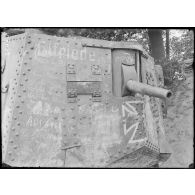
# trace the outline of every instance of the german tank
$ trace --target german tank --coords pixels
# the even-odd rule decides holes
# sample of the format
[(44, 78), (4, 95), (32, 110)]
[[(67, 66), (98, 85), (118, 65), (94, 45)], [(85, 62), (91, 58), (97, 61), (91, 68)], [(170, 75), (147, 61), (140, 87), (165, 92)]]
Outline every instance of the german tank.
[(2, 85), (1, 89), (2, 103), (2, 146), (3, 162), (13, 167), (109, 167), (152, 167), (163, 161), (167, 160), (170, 155), (166, 142), (163, 125), (163, 115), (161, 104), (171, 96), (171, 92), (162, 88), (162, 82), (158, 80), (163, 77), (157, 73), (153, 58), (149, 56), (137, 42), (114, 42), (84, 38), (65, 38), (29, 32), (13, 36), (2, 35)]

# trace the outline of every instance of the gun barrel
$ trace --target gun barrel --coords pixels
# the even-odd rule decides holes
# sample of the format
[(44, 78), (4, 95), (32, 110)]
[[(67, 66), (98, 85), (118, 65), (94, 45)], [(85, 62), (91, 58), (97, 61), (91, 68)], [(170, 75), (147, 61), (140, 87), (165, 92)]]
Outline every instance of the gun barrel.
[(172, 96), (172, 92), (169, 90), (168, 90), (161, 88), (148, 85), (144, 83), (136, 82), (138, 81), (129, 80), (126, 85), (127, 89), (133, 92), (139, 93), (144, 95), (153, 96), (157, 97), (162, 99), (169, 98)]

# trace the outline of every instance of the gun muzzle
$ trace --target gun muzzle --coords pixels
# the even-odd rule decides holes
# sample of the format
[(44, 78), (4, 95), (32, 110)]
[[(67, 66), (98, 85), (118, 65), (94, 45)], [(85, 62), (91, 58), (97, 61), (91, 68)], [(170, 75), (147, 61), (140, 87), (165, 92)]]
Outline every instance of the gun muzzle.
[(169, 90), (168, 90), (161, 88), (148, 85), (147, 84), (138, 82), (133, 80), (129, 80), (126, 85), (127, 89), (132, 92), (139, 93), (143, 95), (145, 95), (157, 97), (163, 99), (170, 98), (172, 96), (172, 92)]

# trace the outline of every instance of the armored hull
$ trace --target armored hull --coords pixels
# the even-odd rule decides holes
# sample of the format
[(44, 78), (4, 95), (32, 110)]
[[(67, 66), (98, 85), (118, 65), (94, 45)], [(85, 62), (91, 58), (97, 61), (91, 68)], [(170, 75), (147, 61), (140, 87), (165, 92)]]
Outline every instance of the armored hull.
[(41, 34), (26, 33), (9, 37), (2, 37), (3, 54), (2, 61), (3, 68), (2, 81), (2, 146), (3, 162), (12, 166), (23, 167), (148, 167), (158, 164), (159, 160), (166, 160), (170, 154), (163, 145), (165, 141), (163, 126), (162, 112), (159, 99), (153, 95), (133, 93), (124, 87), (128, 80), (157, 87), (158, 85), (153, 58), (148, 55), (137, 42), (112, 42), (100, 40), (81, 38), (63, 38)]

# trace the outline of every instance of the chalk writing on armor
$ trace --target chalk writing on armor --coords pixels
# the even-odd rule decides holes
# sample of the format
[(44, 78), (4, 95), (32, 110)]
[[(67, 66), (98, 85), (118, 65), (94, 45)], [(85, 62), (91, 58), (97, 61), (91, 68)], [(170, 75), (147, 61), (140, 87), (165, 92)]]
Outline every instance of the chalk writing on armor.
[(81, 48), (72, 48), (68, 45), (61, 46), (61, 45), (54, 43), (50, 43), (43, 41), (42, 41), (38, 43), (36, 48), (35, 57), (53, 57), (64, 58), (68, 59), (85, 61), (86, 60), (90, 61), (94, 61), (96, 60), (96, 56), (94, 51), (90, 51), (90, 52), (85, 48), (87, 47)]

